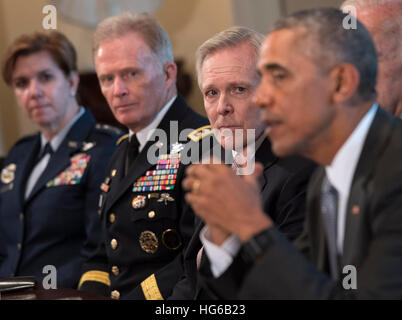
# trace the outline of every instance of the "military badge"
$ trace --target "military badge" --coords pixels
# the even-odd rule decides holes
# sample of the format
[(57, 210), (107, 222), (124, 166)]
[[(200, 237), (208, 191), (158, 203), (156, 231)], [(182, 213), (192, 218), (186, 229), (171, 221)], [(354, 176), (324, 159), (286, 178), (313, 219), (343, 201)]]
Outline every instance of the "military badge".
[(170, 154), (177, 154), (183, 150), (185, 146), (183, 145), (185, 144), (181, 144), (177, 142), (171, 146), (171, 149)]
[(1, 182), (5, 184), (7, 184), (13, 181), (15, 178), (16, 164), (12, 163), (3, 168), (3, 169), (1, 173)]
[(139, 241), (142, 249), (143, 250), (148, 253), (154, 254), (157, 250), (159, 245), (158, 242), (158, 240), (156, 236), (153, 232), (149, 231), (143, 231), (140, 235)]
[(162, 235), (162, 242), (166, 248), (170, 249), (171, 250), (177, 250), (181, 245), (182, 244), (181, 239), (177, 231), (173, 229), (168, 229), (164, 231)]
[(80, 153), (70, 158), (70, 166), (53, 179), (47, 183), (47, 187), (50, 187), (62, 185), (72, 185), (79, 184), (84, 173), (88, 163), (90, 159), (90, 155)]
[(95, 142), (83, 142), (83, 145), (81, 150), (85, 152), (91, 149), (95, 146)]
[(171, 201), (169, 202), (174, 201), (174, 198), (169, 195), (171, 194), (167, 193), (163, 193), (160, 195), (160, 199), (157, 200), (157, 202), (164, 202), (166, 206), (167, 204), (168, 203), (166, 202)]
[(146, 196), (140, 195), (135, 197), (134, 197), (132, 201), (132, 207), (135, 209), (139, 209), (145, 207), (146, 203)]

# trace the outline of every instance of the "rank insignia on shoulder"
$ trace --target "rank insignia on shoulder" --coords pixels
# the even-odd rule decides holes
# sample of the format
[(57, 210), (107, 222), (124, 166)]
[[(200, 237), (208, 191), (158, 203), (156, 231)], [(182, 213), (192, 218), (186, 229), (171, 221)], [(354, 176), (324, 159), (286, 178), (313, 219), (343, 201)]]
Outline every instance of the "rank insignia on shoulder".
[(205, 137), (210, 135), (213, 133), (211, 129), (211, 125), (208, 125), (201, 127), (191, 132), (188, 136), (188, 138), (195, 142), (197, 142)]
[(129, 138), (129, 134), (126, 134), (124, 135), (117, 140), (116, 145), (117, 146), (119, 146), (120, 145), (123, 140), (124, 142), (124, 140)]
[(7, 184), (11, 182), (15, 179), (15, 172), (17, 167), (16, 164), (12, 163), (3, 168), (1, 172), (1, 182), (5, 184)]

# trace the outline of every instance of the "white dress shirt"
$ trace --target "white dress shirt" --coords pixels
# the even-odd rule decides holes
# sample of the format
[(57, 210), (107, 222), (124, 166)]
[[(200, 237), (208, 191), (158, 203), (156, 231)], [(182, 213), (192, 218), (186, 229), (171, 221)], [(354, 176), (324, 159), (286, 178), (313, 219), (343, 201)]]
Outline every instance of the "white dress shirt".
[[(36, 183), (43, 172), (46, 168), (50, 159), (51, 154), (46, 154), (35, 166), (32, 171), (27, 181), (25, 192), (25, 201), (29, 196)], [(71, 128), (80, 117), (85, 113), (85, 109), (81, 106), (78, 114), (71, 120), (67, 124), (57, 135), (53, 137), (51, 141), (49, 142), (53, 152), (56, 152), (59, 147)], [(42, 152), (45, 146), (48, 142), (45, 137), (41, 133), (41, 146), (39, 154)]]
[(325, 167), (326, 174), (330, 183), (338, 192), (339, 197), (337, 218), (337, 247), (339, 255), (343, 253), (343, 246), (346, 217), (346, 212), (350, 189), (357, 164), (368, 132), (378, 108), (378, 104), (374, 104), (366, 114), (344, 144), (338, 151), (333, 160), (330, 166)]
[[(339, 254), (343, 252), (343, 246), (345, 223), (347, 201), (349, 197), (350, 188), (355, 170), (368, 132), (378, 108), (378, 104), (374, 104), (366, 114), (340, 149), (335, 156), (330, 166), (325, 168), (330, 182), (338, 191), (340, 198), (338, 209), (338, 246)], [(220, 247), (212, 243), (207, 227), (204, 227), (200, 234), (200, 239), (204, 246), (204, 249), (210, 261), (211, 271), (214, 277), (217, 278), (224, 273), (231, 264), (241, 247), (240, 239), (233, 235), (226, 240)]]
[[(221, 246), (218, 246), (212, 242), (208, 227), (209, 226), (205, 226), (200, 233), (200, 239), (203, 244), (205, 251), (211, 262), (211, 271), (216, 278), (220, 276), (230, 265), (241, 247), (241, 240), (237, 236), (233, 235), (229, 236)], [(252, 160), (255, 164), (255, 154), (258, 149), (261, 145), (266, 137), (265, 133), (262, 133), (256, 140), (254, 144), (252, 144), (252, 148), (248, 148), (246, 153), (247, 163), (250, 164)], [(238, 156), (238, 152), (232, 149), (232, 153), (234, 160)], [(241, 171), (240, 174), (244, 174)]]

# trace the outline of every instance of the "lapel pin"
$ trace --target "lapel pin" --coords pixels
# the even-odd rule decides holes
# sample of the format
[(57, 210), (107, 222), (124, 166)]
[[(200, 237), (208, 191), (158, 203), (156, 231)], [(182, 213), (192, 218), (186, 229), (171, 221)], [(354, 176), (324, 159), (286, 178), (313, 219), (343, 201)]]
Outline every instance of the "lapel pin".
[(352, 214), (355, 215), (359, 214), (360, 212), (360, 207), (358, 205), (354, 205), (352, 208)]
[(87, 151), (91, 149), (95, 146), (95, 143), (93, 142), (83, 142), (82, 152), (83, 151)]
[(184, 144), (182, 144), (177, 142), (175, 143), (171, 146), (171, 152), (169, 153), (173, 154), (178, 153), (184, 149)]
[(68, 146), (72, 148), (76, 148), (78, 146), (77, 142), (73, 141), (69, 141), (68, 144)]

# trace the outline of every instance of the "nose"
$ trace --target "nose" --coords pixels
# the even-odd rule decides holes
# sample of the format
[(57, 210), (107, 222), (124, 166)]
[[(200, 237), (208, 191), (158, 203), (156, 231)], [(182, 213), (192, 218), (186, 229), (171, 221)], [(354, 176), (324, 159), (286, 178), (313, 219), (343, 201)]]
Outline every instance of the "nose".
[(31, 98), (38, 98), (43, 96), (43, 90), (42, 86), (38, 80), (36, 79), (31, 79), (29, 85), (29, 94)]
[(232, 113), (233, 111), (234, 110), (232, 105), (226, 95), (227, 94), (221, 94), (221, 95), (218, 102), (218, 106), (217, 110), (218, 114), (222, 115), (226, 115)]
[(127, 95), (128, 93), (128, 89), (124, 81), (124, 80), (119, 77), (116, 77), (114, 81), (114, 86), (113, 91), (114, 89), (114, 95), (117, 97), (122, 97)]
[(259, 108), (264, 109), (272, 105), (273, 99), (272, 94), (268, 86), (264, 85), (262, 81), (257, 88), (254, 96), (253, 101)]

